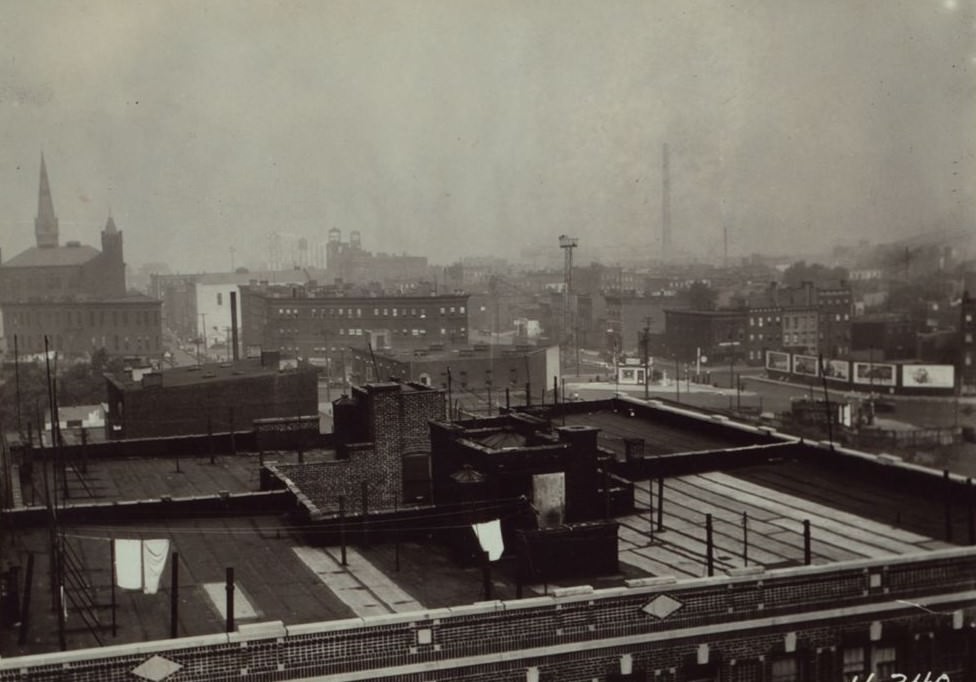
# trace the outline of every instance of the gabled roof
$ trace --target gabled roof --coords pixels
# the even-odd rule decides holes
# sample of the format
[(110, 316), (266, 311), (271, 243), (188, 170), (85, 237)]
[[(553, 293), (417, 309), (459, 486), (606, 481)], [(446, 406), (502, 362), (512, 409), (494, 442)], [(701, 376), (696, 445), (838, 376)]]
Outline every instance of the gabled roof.
[(44, 247), (32, 247), (22, 252), (10, 260), (0, 264), (2, 268), (67, 266), (74, 266), (86, 263), (97, 257), (101, 253), (93, 247), (85, 245), (74, 245), (70, 246)]

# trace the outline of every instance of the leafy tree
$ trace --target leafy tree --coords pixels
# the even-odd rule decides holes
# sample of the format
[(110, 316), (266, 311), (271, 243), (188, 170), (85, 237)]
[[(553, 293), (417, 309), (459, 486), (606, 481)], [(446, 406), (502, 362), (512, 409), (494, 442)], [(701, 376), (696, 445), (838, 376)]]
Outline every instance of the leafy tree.
[[(5, 368), (0, 386), (0, 428), (8, 429), (17, 428), (17, 386), (19, 377), (21, 422), (25, 429), (28, 422), (35, 424), (49, 407), (49, 400), (47, 384), (47, 369), (43, 361), (21, 362), (17, 370), (10, 364)], [(60, 406), (80, 405), (103, 403), (106, 399), (106, 386), (105, 373), (120, 373), (125, 369), (121, 359), (109, 357), (103, 348), (94, 352), (90, 361), (62, 367), (51, 367), (56, 373), (57, 401)]]
[(840, 267), (831, 268), (818, 263), (808, 264), (804, 261), (798, 261), (789, 266), (783, 273), (783, 282), (786, 286), (793, 287), (801, 286), (803, 282), (809, 281), (817, 285), (835, 284), (840, 281), (848, 279), (849, 274), (846, 268)]

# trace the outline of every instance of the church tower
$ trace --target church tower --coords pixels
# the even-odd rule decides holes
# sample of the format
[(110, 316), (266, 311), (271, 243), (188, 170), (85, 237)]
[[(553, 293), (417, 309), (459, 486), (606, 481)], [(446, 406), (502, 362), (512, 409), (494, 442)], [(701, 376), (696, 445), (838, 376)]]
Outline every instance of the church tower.
[(57, 247), (59, 243), (58, 219), (55, 214), (44, 157), (42, 153), (40, 171), (40, 180), (37, 215), (35, 219), (35, 231), (37, 246), (42, 248)]
[(109, 214), (105, 227), (101, 232), (102, 258), (101, 274), (104, 296), (124, 296), (126, 292), (124, 255), (123, 254), (123, 234), (116, 226), (113, 216)]

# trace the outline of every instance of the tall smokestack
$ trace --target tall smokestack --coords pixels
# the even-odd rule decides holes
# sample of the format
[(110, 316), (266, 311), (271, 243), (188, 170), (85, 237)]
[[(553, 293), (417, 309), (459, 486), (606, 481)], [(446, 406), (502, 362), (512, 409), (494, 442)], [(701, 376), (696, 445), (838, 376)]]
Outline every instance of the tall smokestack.
[(671, 255), (671, 238), (670, 171), (669, 145), (665, 142), (662, 147), (662, 234), (662, 254), (666, 259)]
[(232, 358), (234, 362), (239, 360), (238, 326), (237, 305), (237, 291), (230, 291), (231, 325)]

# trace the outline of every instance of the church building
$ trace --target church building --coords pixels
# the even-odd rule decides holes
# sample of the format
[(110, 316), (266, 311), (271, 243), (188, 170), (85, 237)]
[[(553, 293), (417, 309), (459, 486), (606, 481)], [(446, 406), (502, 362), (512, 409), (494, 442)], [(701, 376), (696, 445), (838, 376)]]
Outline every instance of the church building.
[(112, 355), (147, 358), (162, 355), (161, 302), (139, 294), (129, 294), (126, 289), (123, 235), (110, 214), (101, 235), (101, 250), (75, 241), (60, 242), (60, 232), (43, 154), (41, 158), (38, 204), (35, 226), (36, 245), (0, 264), (0, 309), (3, 321), (3, 341), (8, 352), (16, 350), (24, 356), (45, 351), (44, 337), (48, 337), (48, 348), (70, 356), (84, 356), (102, 347)]

